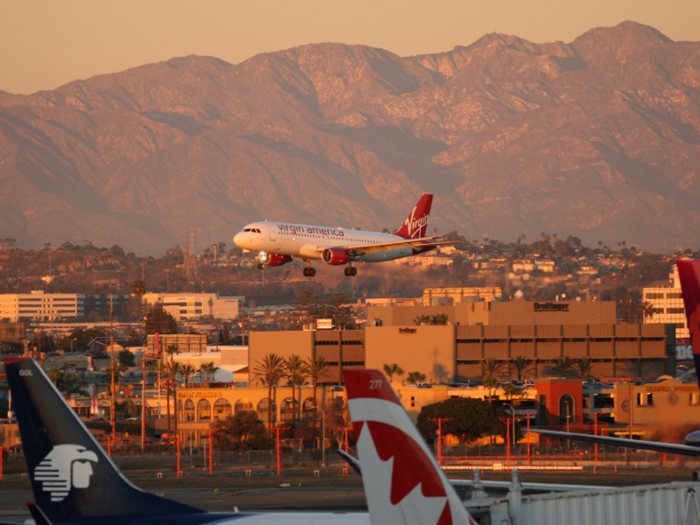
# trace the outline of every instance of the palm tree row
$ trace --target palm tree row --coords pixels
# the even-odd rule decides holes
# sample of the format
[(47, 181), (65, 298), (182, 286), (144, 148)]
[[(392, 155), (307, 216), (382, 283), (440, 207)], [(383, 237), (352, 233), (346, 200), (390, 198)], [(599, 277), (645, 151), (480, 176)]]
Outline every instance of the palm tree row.
[(313, 394), (314, 406), (317, 406), (317, 384), (331, 364), (322, 356), (310, 357), (304, 360), (298, 354), (292, 354), (286, 360), (274, 353), (266, 354), (258, 363), (253, 370), (253, 376), (261, 381), (268, 389), (269, 408), (268, 413), (268, 428), (272, 428), (272, 389), (277, 386), (283, 378), (287, 378), (287, 385), (292, 387), (293, 420), (296, 420), (296, 387), (305, 385), (309, 379), (313, 386)]
[[(522, 380), (526, 372), (533, 365), (533, 360), (523, 356), (515, 356), (510, 361), (500, 360), (493, 358), (487, 358), (482, 363), (482, 377), (485, 379), (490, 378), (494, 378), (498, 379), (512, 376), (514, 371), (518, 381)], [(548, 373), (555, 376), (569, 378), (592, 378), (593, 361), (588, 357), (572, 358), (569, 356), (563, 355), (556, 358), (554, 362), (548, 369)]]

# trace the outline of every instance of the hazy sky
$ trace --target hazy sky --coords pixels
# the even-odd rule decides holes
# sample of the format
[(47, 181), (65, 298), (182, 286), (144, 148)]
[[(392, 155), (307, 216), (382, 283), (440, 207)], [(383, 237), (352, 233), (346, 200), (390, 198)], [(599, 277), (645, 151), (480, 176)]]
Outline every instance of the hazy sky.
[(30, 93), (42, 89), (52, 89), (70, 81), (190, 54), (215, 56), (233, 63), (238, 63), (260, 52), (274, 51), (304, 44), (329, 41), (382, 47), (403, 56), (449, 50), (458, 45), (468, 45), (483, 35), (494, 31), (518, 36), (535, 42), (570, 41), (592, 27), (615, 25), (624, 20), (632, 20), (653, 26), (674, 40), (700, 40), (700, 0), (290, 0), (111, 0), (0, 0), (0, 90), (16, 93)]

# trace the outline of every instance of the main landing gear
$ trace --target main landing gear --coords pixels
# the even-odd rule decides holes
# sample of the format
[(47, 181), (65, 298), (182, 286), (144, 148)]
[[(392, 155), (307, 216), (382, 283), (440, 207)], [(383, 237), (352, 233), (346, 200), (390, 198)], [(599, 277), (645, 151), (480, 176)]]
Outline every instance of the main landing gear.
[(306, 259), (307, 266), (303, 271), (303, 275), (306, 277), (314, 277), (316, 274), (316, 270), (310, 266), (310, 259)]
[(357, 269), (354, 267), (346, 267), (344, 271), (345, 275), (348, 276), (356, 276), (357, 274)]

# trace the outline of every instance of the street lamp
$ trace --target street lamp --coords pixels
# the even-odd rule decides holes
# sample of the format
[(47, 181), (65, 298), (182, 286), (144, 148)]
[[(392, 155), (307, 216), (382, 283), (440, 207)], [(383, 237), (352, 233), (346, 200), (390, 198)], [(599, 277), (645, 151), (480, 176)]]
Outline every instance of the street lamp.
[(314, 406), (314, 409), (319, 411), (322, 415), (322, 438), (321, 442), (322, 456), (322, 467), (326, 467), (325, 456), (325, 413), (322, 409), (317, 406)]
[[(515, 444), (515, 410), (513, 405), (509, 403), (503, 403), (504, 406), (508, 406), (511, 410), (511, 415), (513, 430), (513, 436), (512, 434), (513, 440), (513, 444)], [(510, 435), (509, 438), (510, 440)]]

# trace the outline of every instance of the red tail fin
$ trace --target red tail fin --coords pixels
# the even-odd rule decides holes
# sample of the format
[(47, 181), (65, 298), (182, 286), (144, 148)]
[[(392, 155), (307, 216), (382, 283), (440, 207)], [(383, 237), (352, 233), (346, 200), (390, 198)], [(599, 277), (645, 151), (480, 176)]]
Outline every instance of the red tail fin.
[(402, 226), (395, 234), (406, 239), (426, 237), (425, 236), (433, 198), (433, 194), (424, 194)]
[(679, 274), (688, 327), (690, 332), (693, 355), (698, 379), (700, 382), (700, 272), (700, 261), (679, 261), (676, 262)]

